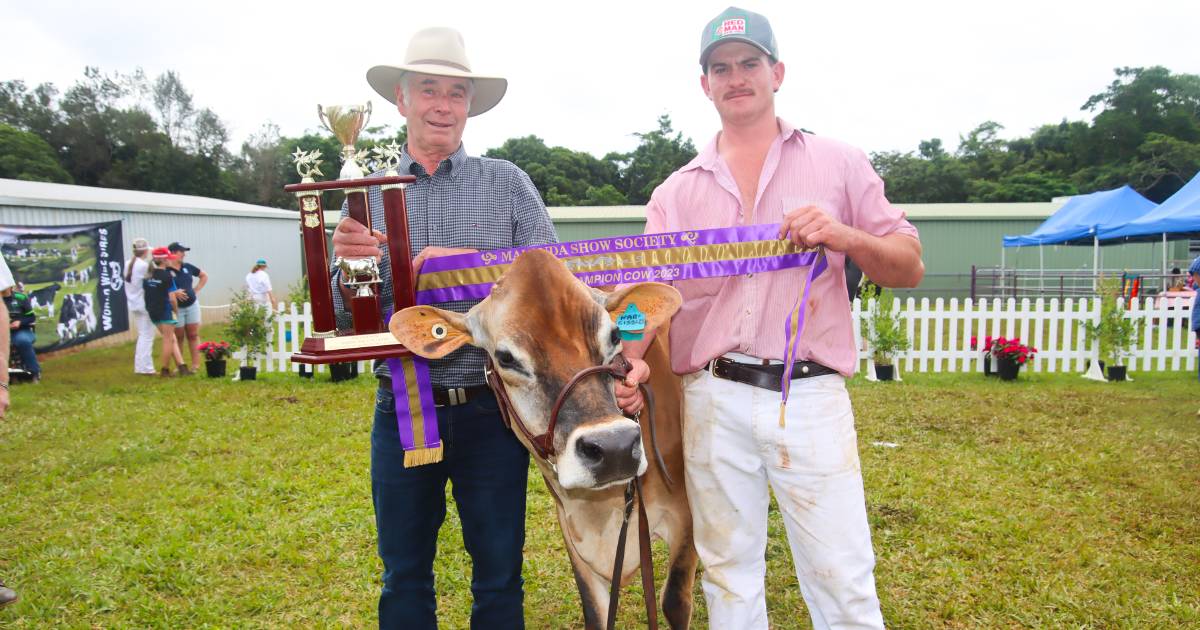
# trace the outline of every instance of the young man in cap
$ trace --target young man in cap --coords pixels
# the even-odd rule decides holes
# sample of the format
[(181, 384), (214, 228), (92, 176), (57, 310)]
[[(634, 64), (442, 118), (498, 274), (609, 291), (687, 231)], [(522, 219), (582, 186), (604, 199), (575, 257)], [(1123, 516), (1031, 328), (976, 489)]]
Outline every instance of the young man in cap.
[[(843, 271), (848, 256), (874, 281), (884, 286), (915, 286), (924, 275), (917, 231), (884, 196), (883, 184), (862, 152), (834, 140), (807, 134), (775, 115), (774, 95), (782, 85), (786, 71), (766, 17), (731, 6), (706, 25), (700, 47), (701, 87), (721, 118), (721, 131), (697, 157), (657, 187), (648, 205), (646, 233), (780, 223), (779, 235), (805, 247), (823, 246), (830, 267), (812, 283), (784, 418), (780, 412), (786, 320), (808, 277), (808, 268), (675, 283), (685, 302), (673, 319), (670, 339), (673, 369), (684, 377), (686, 478), (711, 625), (715, 628), (768, 628), (764, 584), (769, 488), (773, 488), (783, 517), (800, 586), (815, 628), (881, 628), (883, 623), (873, 577), (874, 565), (852, 411), (844, 382), (855, 370), (856, 347)], [(637, 389), (618, 387), (618, 401), (629, 411), (642, 405)], [(625, 354), (639, 356), (647, 341), (638, 346), (625, 342)], [(645, 364), (636, 360), (634, 378), (648, 376)]]
[[(501, 421), (496, 400), (483, 381), (484, 352), (469, 346), (428, 364), (445, 458), (440, 462), (405, 468), (390, 374), (381, 361), (374, 370), (381, 383), (377, 393), (371, 455), (372, 490), (378, 534), (378, 552), (385, 566), (379, 605), (379, 627), (417, 629), (437, 627), (433, 568), (438, 531), (445, 517), (445, 485), (451, 481), (466, 547), (473, 560), (471, 628), (523, 628), (522, 562), (528, 453)], [(506, 80), (472, 73), (461, 35), (448, 27), (420, 30), (409, 43), (404, 64), (374, 66), (366, 75), (372, 88), (395, 105), (407, 124), (408, 134), (398, 171), (418, 178), (406, 187), (410, 243), (416, 269), (428, 258), (464, 252), (543, 244), (556, 241), (552, 224), (531, 178), (508, 161), (469, 156), (461, 141), (467, 118), (486, 112), (498, 103), (506, 91)], [(348, 218), (346, 209), (333, 237), (335, 257), (383, 256), (380, 305), (392, 304), (390, 266), (380, 247), (385, 237)], [(368, 190), (372, 224), (383, 227), (382, 198), (378, 186)], [(334, 300), (342, 312), (351, 294), (334, 272)], [(439, 307), (465, 313), (477, 300), (435, 304)]]
[(197, 294), (207, 283), (208, 277), (206, 273), (195, 265), (185, 262), (186, 254), (191, 249), (178, 242), (173, 242), (167, 248), (176, 258), (171, 268), (175, 285), (180, 292), (178, 296), (175, 336), (185, 360), (187, 356), (183, 349), (190, 349), (191, 367), (189, 371), (186, 365), (180, 364), (179, 368), (180, 374), (197, 373), (200, 367), (199, 336), (198, 330), (201, 323), (201, 314)]

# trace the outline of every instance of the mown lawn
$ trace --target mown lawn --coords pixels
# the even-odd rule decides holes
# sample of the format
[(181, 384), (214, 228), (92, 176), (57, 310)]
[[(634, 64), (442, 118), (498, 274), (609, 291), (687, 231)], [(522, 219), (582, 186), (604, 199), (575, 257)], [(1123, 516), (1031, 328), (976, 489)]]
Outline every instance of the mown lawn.
[[(14, 410), (0, 424), (0, 577), (18, 589), (22, 600), (0, 612), (0, 626), (18, 628), (74, 627), (247, 628), (372, 626), (379, 571), (367, 475), (372, 378), (337, 384), (274, 373), (250, 384), (196, 377), (166, 381), (132, 375), (129, 345), (47, 360), (42, 385), (13, 387)], [(972, 376), (905, 373), (905, 383), (879, 385), (853, 382), (864, 474), (878, 561), (876, 573), (885, 616), (894, 628), (1026, 627), (1129, 628), (1200, 626), (1200, 385), (1192, 373), (1135, 374), (1136, 382), (1108, 385), (1068, 375), (1024, 374), (1014, 385)], [(570, 570), (541, 478), (531, 474), (526, 571), (528, 627), (579, 628), (580, 616)], [(451, 509), (436, 566), (443, 628), (466, 628), (469, 608), (469, 566)], [(772, 513), (768, 598), (774, 628), (809, 628), (778, 514)], [(642, 627), (636, 586), (623, 599), (621, 628)], [(708, 625), (697, 584), (697, 628)]]

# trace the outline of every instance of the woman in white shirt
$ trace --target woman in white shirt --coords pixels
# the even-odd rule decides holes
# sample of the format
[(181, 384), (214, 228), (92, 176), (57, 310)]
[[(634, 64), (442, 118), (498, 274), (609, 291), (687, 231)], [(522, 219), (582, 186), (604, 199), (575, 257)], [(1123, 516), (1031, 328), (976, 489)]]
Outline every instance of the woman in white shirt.
[(267, 263), (265, 259), (259, 258), (256, 263), (245, 279), (250, 298), (255, 302), (270, 307), (273, 312), (277, 307), (277, 301), (273, 294), (269, 276), (266, 271)]
[(135, 238), (132, 242), (132, 256), (126, 267), (124, 275), (124, 286), (128, 309), (137, 337), (135, 349), (135, 373), (153, 376), (156, 372), (152, 354), (155, 333), (155, 329), (145, 305), (143, 283), (149, 269), (149, 260), (150, 248), (148, 240), (144, 238)]

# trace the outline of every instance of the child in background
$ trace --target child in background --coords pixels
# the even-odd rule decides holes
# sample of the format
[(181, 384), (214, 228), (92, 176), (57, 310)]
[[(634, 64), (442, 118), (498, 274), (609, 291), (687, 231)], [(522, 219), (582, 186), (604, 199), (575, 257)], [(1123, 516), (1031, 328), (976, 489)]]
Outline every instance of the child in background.
[(181, 354), (175, 338), (176, 289), (172, 276), (168, 268), (175, 256), (165, 247), (158, 247), (153, 250), (153, 265), (143, 282), (145, 305), (152, 322), (158, 329), (162, 337), (161, 369), (160, 377), (172, 377), (171, 365), (180, 365), (180, 375), (190, 373), (183, 364)]

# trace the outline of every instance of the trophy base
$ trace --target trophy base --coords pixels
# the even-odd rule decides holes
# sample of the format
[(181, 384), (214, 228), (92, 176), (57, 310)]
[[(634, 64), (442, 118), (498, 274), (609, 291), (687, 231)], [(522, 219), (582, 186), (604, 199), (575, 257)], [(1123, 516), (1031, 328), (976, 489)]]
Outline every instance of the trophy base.
[(305, 339), (299, 352), (291, 356), (291, 362), (309, 364), (327, 364), (343, 362), (375, 359), (398, 358), (411, 355), (410, 351), (397, 341), (390, 332), (384, 333), (349, 335), (329, 338), (318, 338), (310, 337)]

